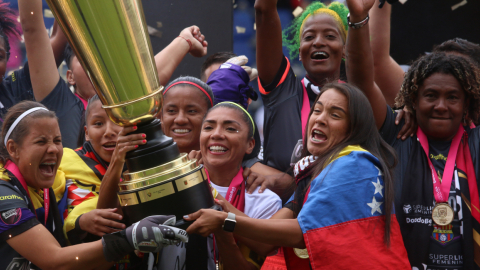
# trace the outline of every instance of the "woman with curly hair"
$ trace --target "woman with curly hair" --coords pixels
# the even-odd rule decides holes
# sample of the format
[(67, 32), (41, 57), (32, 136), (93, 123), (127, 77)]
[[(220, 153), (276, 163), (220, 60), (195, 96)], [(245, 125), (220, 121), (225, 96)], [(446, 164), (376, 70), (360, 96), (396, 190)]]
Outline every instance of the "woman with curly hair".
[[(414, 136), (403, 141), (396, 138), (396, 134), (401, 125), (395, 126), (395, 114), (387, 104), (381, 92), (374, 83), (374, 69), (368, 26), (349, 32), (349, 38), (355, 46), (347, 45), (348, 63), (358, 60), (357, 70), (351, 70), (357, 75), (349, 78), (364, 91), (369, 100), (375, 115), (376, 123), (384, 140), (396, 149), (399, 161), (395, 174), (395, 209), (412, 269), (480, 269), (480, 247), (477, 241), (480, 229), (480, 207), (477, 181), (480, 177), (480, 160), (478, 156), (480, 149), (480, 128), (471, 128), (466, 124), (466, 119), (471, 119), (475, 122), (479, 117), (480, 95), (480, 72), (477, 66), (464, 57), (440, 52), (424, 56), (415, 61), (406, 75), (400, 92), (396, 99), (396, 106), (404, 106), (407, 110), (412, 112), (418, 123), (418, 129)], [(363, 10), (364, 17), (369, 13), (361, 5), (348, 8)]]

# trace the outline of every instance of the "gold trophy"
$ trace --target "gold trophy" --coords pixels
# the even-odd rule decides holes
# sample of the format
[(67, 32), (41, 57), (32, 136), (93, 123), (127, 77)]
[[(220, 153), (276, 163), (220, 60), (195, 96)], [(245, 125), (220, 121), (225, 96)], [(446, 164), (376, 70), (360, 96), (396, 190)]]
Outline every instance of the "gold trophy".
[[(175, 215), (181, 222), (183, 216), (203, 208), (211, 208), (214, 204), (213, 199), (203, 166), (197, 166), (195, 160), (189, 160), (186, 154), (180, 154), (176, 143), (162, 132), (160, 121), (155, 117), (162, 107), (162, 87), (159, 82), (142, 6), (141, 0), (46, 0), (56, 19), (65, 34), (101, 100), (104, 108), (112, 121), (121, 126), (138, 125), (137, 133), (145, 133), (148, 139), (148, 143), (128, 153), (126, 162), (128, 171), (123, 174), (123, 181), (119, 185), (119, 198), (127, 224), (133, 223), (147, 216), (156, 214)], [(179, 227), (185, 227), (186, 223), (178, 222)]]

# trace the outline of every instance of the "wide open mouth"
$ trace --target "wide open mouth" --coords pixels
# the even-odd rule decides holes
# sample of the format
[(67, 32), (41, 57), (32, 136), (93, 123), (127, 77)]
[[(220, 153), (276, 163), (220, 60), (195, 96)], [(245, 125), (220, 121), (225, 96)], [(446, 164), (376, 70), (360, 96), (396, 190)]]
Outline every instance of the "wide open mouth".
[(114, 150), (116, 146), (116, 142), (108, 142), (102, 145), (105, 150), (110, 151), (114, 151)]
[(54, 170), (55, 170), (56, 162), (44, 162), (39, 165), (39, 170), (40, 168), (41, 173), (47, 176), (53, 176), (55, 175)]
[(316, 51), (311, 54), (311, 59), (318, 60), (324, 60), (329, 58), (329, 54), (325, 52), (321, 51)]
[(327, 137), (322, 131), (314, 129), (312, 132), (312, 136), (311, 137), (312, 141), (317, 142), (323, 142), (327, 140)]

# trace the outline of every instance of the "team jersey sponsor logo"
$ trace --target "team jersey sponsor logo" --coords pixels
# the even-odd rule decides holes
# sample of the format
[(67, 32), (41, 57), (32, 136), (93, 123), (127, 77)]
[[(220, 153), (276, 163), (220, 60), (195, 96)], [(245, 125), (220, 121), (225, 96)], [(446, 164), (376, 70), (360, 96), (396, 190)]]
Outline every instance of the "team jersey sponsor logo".
[(416, 217), (418, 218), (406, 218), (406, 223), (418, 223), (425, 224), (431, 226), (432, 224), (432, 219), (428, 218)]
[(11, 195), (1, 196), (0, 197), (0, 201), (3, 200), (23, 200), (23, 198), (21, 198), (21, 197), (14, 194)]
[(15, 208), (17, 209), (13, 209), (1, 212), (0, 214), (0, 218), (3, 223), (10, 225), (16, 224), (21, 218), (22, 213), (20, 208)]
[(30, 270), (29, 263), (30, 265), (29, 261), (22, 257), (14, 257), (10, 263), (6, 268), (6, 270)]
[(405, 214), (409, 214), (410, 213), (412, 209), (411, 205), (404, 205), (403, 208)]
[(437, 241), (443, 244), (444, 244), (450, 241), (454, 238), (453, 227), (451, 224), (443, 226), (439, 226), (435, 224), (434, 225), (434, 229), (432, 233), (432, 237)]

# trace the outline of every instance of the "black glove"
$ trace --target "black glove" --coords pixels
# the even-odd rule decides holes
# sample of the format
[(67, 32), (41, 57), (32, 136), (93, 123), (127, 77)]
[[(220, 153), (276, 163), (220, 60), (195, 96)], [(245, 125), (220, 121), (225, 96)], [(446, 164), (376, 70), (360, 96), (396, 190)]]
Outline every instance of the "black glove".
[(397, 2), (399, 1), (397, 0), (380, 0), (379, 8), (382, 8), (385, 3), (386, 2), (387, 2), (392, 5)]
[(102, 240), (104, 255), (107, 261), (117, 261), (121, 259), (126, 255), (135, 250), (145, 253), (160, 251), (165, 245), (170, 245), (179, 243), (180, 241), (184, 242), (188, 242), (188, 236), (185, 230), (180, 229), (170, 226), (175, 224), (176, 220), (175, 216), (167, 216), (157, 215), (145, 218), (138, 222), (133, 224), (126, 229), (115, 233), (103, 236)]

